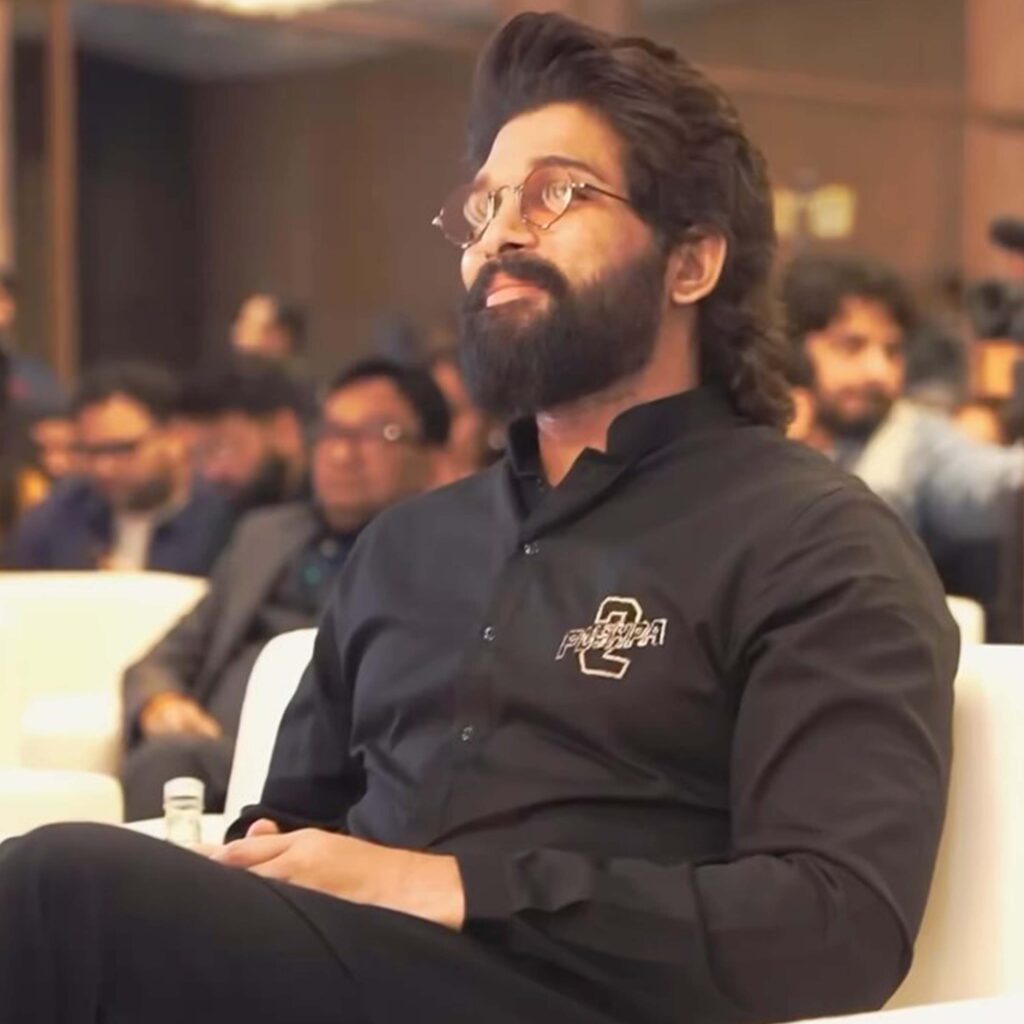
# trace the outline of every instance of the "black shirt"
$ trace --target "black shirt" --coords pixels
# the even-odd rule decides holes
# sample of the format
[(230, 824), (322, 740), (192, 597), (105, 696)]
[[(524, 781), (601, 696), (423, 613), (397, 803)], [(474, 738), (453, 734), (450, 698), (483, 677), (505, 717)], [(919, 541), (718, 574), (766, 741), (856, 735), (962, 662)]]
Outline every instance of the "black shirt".
[(543, 488), (533, 425), (515, 427), (508, 459), (483, 473), (385, 512), (362, 535), (342, 572), (309, 668), (283, 721), (261, 807), (248, 810), (231, 834), (262, 813), (288, 826), (308, 820), (389, 845), (456, 854), (466, 894), (466, 931), (513, 956), (576, 972), (603, 1003), (632, 1020), (729, 1021), (782, 1019), (865, 1008), (882, 1002), (906, 970), (925, 902), (943, 816), (950, 754), (951, 685), (957, 661), (957, 635), (927, 555), (894, 514), (861, 485), (816, 454), (739, 418), (716, 392), (700, 389), (629, 410), (612, 424), (607, 453), (585, 450), (558, 487)]

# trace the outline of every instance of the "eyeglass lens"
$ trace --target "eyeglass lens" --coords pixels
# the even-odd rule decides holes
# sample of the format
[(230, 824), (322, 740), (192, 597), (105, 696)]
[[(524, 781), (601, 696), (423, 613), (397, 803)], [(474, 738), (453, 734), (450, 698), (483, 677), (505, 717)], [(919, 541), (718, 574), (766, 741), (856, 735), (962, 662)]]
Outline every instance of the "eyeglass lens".
[(479, 186), (465, 185), (455, 190), (444, 205), (438, 219), (439, 226), (447, 238), (455, 244), (464, 246), (472, 243), (481, 236), (496, 213), (506, 190), (518, 193), (519, 213), (523, 220), (540, 229), (547, 229), (564, 214), (574, 195), (573, 180), (565, 168), (543, 167), (532, 171), (518, 188), (507, 187), (490, 192)]

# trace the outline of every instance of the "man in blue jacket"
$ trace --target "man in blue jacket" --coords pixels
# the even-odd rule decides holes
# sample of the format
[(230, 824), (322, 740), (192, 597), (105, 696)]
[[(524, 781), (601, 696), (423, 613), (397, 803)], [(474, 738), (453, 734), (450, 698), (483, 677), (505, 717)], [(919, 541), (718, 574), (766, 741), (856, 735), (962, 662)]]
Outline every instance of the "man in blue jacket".
[(84, 377), (72, 404), (81, 474), (61, 483), (44, 501), (25, 515), (12, 534), (4, 562), (14, 569), (67, 569), (157, 570), (205, 576), (227, 540), (232, 522), (229, 505), (210, 488), (194, 484), (183, 443), (172, 423), (179, 395), (173, 376), (156, 366), (124, 362), (102, 366)]

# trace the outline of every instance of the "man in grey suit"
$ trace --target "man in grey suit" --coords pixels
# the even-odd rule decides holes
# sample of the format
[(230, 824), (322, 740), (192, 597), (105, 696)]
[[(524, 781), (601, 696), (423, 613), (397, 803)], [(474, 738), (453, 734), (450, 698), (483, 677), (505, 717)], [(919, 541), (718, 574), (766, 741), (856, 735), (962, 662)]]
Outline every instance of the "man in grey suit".
[(242, 521), (214, 571), (207, 596), (140, 660), (124, 676), (125, 755), (122, 767), (126, 816), (130, 820), (159, 815), (164, 781), (187, 774), (206, 781), (208, 810), (222, 807), (248, 675), (263, 644), (279, 633), (315, 625), (329, 594), (332, 581), (364, 525), (385, 507), (432, 485), (451, 420), (445, 400), (428, 373), (382, 360), (367, 360), (343, 372), (327, 391), (312, 449), (312, 499), (254, 512)]

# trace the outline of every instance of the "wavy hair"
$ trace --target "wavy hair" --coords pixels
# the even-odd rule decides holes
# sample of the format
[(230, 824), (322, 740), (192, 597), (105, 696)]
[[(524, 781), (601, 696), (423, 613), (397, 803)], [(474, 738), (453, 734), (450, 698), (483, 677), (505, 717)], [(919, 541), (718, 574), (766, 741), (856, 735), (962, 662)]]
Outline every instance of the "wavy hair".
[(721, 387), (740, 414), (754, 422), (782, 427), (793, 413), (787, 376), (791, 352), (777, 330), (769, 281), (776, 243), (771, 192), (764, 157), (746, 135), (734, 107), (722, 91), (674, 51), (641, 38), (611, 36), (556, 14), (522, 14), (509, 21), (491, 40), (478, 64), (469, 119), (469, 159), (476, 169), (483, 164), (502, 125), (518, 115), (558, 101), (581, 103), (605, 118), (625, 144), (627, 181), (631, 202), (667, 250), (698, 233), (718, 233), (726, 239), (727, 253), (722, 275), (714, 291), (698, 304), (698, 330), (701, 379)]

